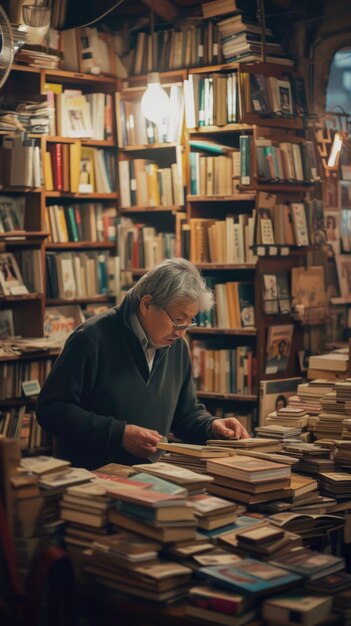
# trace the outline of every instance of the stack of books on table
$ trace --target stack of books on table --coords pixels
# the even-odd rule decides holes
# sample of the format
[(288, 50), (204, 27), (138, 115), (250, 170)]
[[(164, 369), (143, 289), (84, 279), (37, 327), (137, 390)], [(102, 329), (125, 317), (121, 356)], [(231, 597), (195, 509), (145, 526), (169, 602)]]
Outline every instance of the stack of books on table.
[(320, 474), (320, 489), (323, 494), (337, 498), (338, 500), (351, 498), (351, 474), (342, 472), (324, 472)]
[(301, 440), (301, 435), (302, 429), (299, 427), (289, 426), (285, 426), (278, 424), (268, 424), (264, 426), (260, 426), (255, 428), (255, 432), (258, 438), (267, 438), (276, 439), (284, 442), (287, 440)]
[(209, 623), (220, 624), (226, 626), (241, 626), (252, 620), (256, 617), (258, 612), (253, 599), (248, 597), (234, 592), (226, 591), (215, 586), (207, 585), (195, 586), (189, 590), (188, 601), (186, 608), (186, 614), (198, 620), (204, 620)]
[(134, 468), (137, 471), (141, 471), (154, 476), (159, 477), (183, 487), (186, 488), (189, 495), (192, 495), (205, 492), (209, 485), (214, 479), (210, 476), (194, 472), (185, 468), (160, 461), (159, 462), (135, 465)]
[(287, 553), (293, 548), (302, 546), (302, 540), (300, 536), (273, 525), (266, 521), (263, 525), (242, 530), (237, 533), (237, 545), (236, 552), (242, 555), (260, 559), (264, 561), (271, 560)]
[(283, 453), (299, 459), (298, 463), (294, 464), (294, 472), (296, 472), (311, 475), (317, 475), (321, 472), (326, 471), (334, 471), (335, 467), (334, 463), (330, 458), (330, 450), (326, 447), (317, 444), (303, 443), (289, 443), (284, 444)]
[(206, 494), (191, 495), (188, 500), (194, 512), (198, 528), (211, 531), (212, 530), (226, 526), (235, 522), (239, 514), (242, 514), (245, 509), (243, 507), (224, 499)]
[(341, 467), (347, 469), (349, 472), (351, 468), (351, 440), (341, 440), (335, 439), (332, 446), (331, 451), (330, 457), (335, 463), (338, 469)]
[(121, 593), (161, 602), (172, 602), (183, 598), (187, 592), (191, 573), (191, 569), (176, 563), (158, 558), (159, 551), (163, 547), (160, 543), (146, 539), (132, 533), (123, 532), (118, 534), (102, 537), (94, 542), (91, 549), (84, 553), (84, 571), (90, 575), (95, 583)]
[(329, 353), (322, 355), (314, 355), (309, 357), (309, 361), (308, 378), (322, 378), (336, 381), (347, 377), (349, 365), (349, 348), (340, 348)]
[(298, 396), (303, 404), (309, 406), (308, 413), (312, 415), (318, 415), (322, 408), (321, 399), (325, 394), (334, 391), (334, 384), (332, 381), (319, 378), (306, 383), (302, 383), (298, 385)]
[(208, 471), (214, 478), (214, 482), (209, 485), (208, 489), (209, 493), (235, 501), (250, 505), (275, 500), (279, 500), (289, 495), (291, 469), (289, 465), (269, 461), (242, 455), (221, 459), (209, 460), (207, 464)]
[(267, 415), (266, 422), (266, 426), (272, 425), (276, 425), (285, 426), (291, 428), (298, 428), (302, 430), (306, 430), (309, 415), (307, 413), (306, 409), (298, 407), (294, 407), (289, 405)]
[(351, 418), (346, 418), (343, 420), (342, 429), (342, 439), (348, 440), (349, 438), (351, 441)]
[(255, 438), (238, 439), (214, 440), (207, 440), (207, 446), (212, 447), (220, 446), (226, 449), (234, 449), (235, 451), (242, 450), (253, 450), (263, 452), (279, 452), (282, 450), (282, 446), (279, 441), (276, 441), (270, 438)]
[(282, 568), (286, 570), (302, 576), (306, 579), (311, 580), (316, 580), (332, 573), (345, 569), (345, 563), (344, 559), (330, 554), (317, 552), (306, 548), (293, 548), (289, 553), (271, 562), (274, 565)]
[(218, 458), (230, 456), (232, 452), (221, 447), (211, 448), (206, 446), (191, 444), (175, 443), (159, 442), (157, 446), (159, 450), (168, 453), (161, 458), (166, 462), (172, 464), (200, 473), (206, 473), (207, 469), (207, 459), (214, 458)]
[(324, 621), (331, 617), (333, 601), (331, 597), (324, 597), (321, 595), (315, 595), (309, 594), (301, 590), (295, 591), (294, 591), (265, 600), (263, 604), (262, 613), (266, 626), (273, 626), (280, 624), (290, 625), (296, 623), (308, 626), (313, 626), (324, 623)]
[(117, 487), (115, 483), (112, 488), (107, 488), (107, 493), (114, 501), (114, 506), (108, 511), (108, 521), (119, 528), (130, 530), (163, 543), (194, 539), (196, 534), (196, 520), (192, 508), (188, 505), (187, 500), (184, 496), (174, 495), (155, 491), (154, 489), (146, 489), (135, 487), (126, 490), (123, 486)]
[(306, 507), (317, 505), (320, 505), (322, 499), (319, 493), (318, 486), (318, 482), (310, 477), (292, 473), (291, 475), (290, 488), (286, 496), (282, 500), (271, 502), (264, 502), (255, 508), (265, 514), (284, 511), (292, 511)]
[(317, 440), (325, 439), (330, 440), (336, 439), (340, 439), (342, 435), (343, 425), (343, 420), (345, 416), (345, 413), (322, 412), (319, 416), (315, 428), (315, 436)]

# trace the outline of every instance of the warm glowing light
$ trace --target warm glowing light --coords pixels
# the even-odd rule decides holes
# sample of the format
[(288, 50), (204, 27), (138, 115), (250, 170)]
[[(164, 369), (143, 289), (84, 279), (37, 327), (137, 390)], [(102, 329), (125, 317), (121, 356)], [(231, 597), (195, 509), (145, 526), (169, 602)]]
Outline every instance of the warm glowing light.
[(169, 97), (165, 90), (161, 86), (158, 73), (155, 72), (148, 75), (148, 84), (146, 90), (143, 95), (141, 101), (141, 110), (144, 117), (154, 123), (158, 124), (169, 117), (170, 109), (170, 102)]

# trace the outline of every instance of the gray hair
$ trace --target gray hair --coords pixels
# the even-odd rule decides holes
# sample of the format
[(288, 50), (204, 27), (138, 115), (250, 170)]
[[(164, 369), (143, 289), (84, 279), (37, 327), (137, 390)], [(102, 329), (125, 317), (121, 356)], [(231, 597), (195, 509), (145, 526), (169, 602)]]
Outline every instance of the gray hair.
[(189, 299), (198, 305), (200, 311), (210, 310), (213, 305), (214, 299), (212, 291), (207, 287), (205, 281), (196, 267), (188, 260), (181, 258), (173, 258), (164, 261), (142, 276), (136, 284), (129, 292), (131, 307), (133, 311), (137, 311), (141, 300), (144, 295), (151, 295), (153, 305), (160, 310), (178, 301), (185, 299)]

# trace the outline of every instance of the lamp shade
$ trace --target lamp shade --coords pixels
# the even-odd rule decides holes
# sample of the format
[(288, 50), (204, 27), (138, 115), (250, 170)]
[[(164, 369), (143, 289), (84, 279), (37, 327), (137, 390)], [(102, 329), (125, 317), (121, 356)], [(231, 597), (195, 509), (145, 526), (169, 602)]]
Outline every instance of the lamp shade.
[(141, 110), (145, 118), (156, 124), (169, 117), (170, 109), (170, 102), (169, 97), (165, 90), (161, 86), (158, 72), (148, 74), (148, 84), (141, 100)]

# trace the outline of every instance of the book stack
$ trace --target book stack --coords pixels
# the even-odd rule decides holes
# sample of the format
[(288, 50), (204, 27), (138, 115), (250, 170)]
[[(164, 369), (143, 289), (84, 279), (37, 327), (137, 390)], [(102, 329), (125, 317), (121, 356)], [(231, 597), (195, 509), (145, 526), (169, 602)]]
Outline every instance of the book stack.
[(250, 621), (256, 617), (257, 611), (254, 607), (254, 603), (253, 599), (237, 593), (226, 591), (210, 585), (192, 587), (189, 591), (188, 599), (189, 603), (186, 607), (186, 614), (193, 618), (215, 624), (220, 624), (226, 626), (240, 626)]
[(330, 554), (321, 553), (304, 548), (291, 549), (290, 553), (283, 556), (278, 559), (270, 562), (277, 566), (300, 575), (309, 580), (316, 580), (332, 573), (345, 569), (345, 563), (343, 558), (334, 556)]
[(285, 426), (277, 424), (267, 424), (266, 426), (256, 427), (255, 432), (258, 438), (264, 437), (270, 439), (276, 439), (280, 441), (284, 442), (288, 440), (299, 440), (301, 436), (302, 429), (291, 426)]
[[(262, 40), (262, 29), (257, 20), (246, 16), (241, 13), (237, 12), (234, 15), (218, 22), (218, 28), (222, 47), (223, 57), (228, 64), (235, 61), (261, 61), (262, 49), (263, 45)], [(293, 61), (287, 58), (286, 54), (280, 44), (276, 41), (272, 32), (269, 28), (265, 30), (265, 50), (267, 54), (266, 59), (267, 62), (277, 63), (287, 65), (292, 65)]]
[(238, 514), (243, 512), (244, 508), (221, 498), (205, 494), (198, 494), (190, 497), (189, 502), (194, 512), (196, 519), (198, 528), (206, 530), (213, 530), (231, 524), (236, 521)]
[(168, 463), (173, 464), (200, 473), (207, 473), (207, 460), (213, 458), (218, 458), (231, 456), (233, 452), (220, 446), (218, 441), (216, 447), (212, 447), (193, 444), (171, 443), (159, 442), (157, 446), (159, 449), (169, 453), (162, 458)]
[(214, 477), (214, 482), (209, 485), (208, 489), (209, 493), (235, 501), (250, 505), (256, 504), (268, 501), (279, 500), (289, 495), (289, 490), (291, 470), (289, 465), (259, 459), (248, 456), (241, 455), (222, 459), (208, 460), (207, 465), (208, 473)]
[(336, 380), (342, 378), (346, 378), (348, 372), (349, 362), (349, 355), (348, 348), (341, 348), (324, 355), (314, 355), (309, 358), (308, 378), (326, 378), (330, 380)]
[(184, 597), (187, 592), (191, 573), (191, 569), (179, 564), (164, 560), (160, 561), (157, 557), (161, 544), (125, 532), (101, 538), (92, 544), (92, 549), (85, 553), (84, 562), (84, 571), (90, 575), (95, 583), (112, 590), (121, 592), (128, 595), (152, 600), (160, 602), (169, 602), (178, 600)]
[(347, 418), (343, 420), (342, 429), (342, 439), (351, 439), (351, 418)]
[[(333, 608), (336, 614), (337, 614), (341, 617), (342, 623), (346, 624), (350, 624), (351, 614), (350, 606), (351, 598), (351, 593), (349, 587), (347, 590), (337, 593), (333, 600)], [(350, 581), (347, 581), (349, 585), (350, 585)]]
[(212, 582), (219, 587), (234, 592), (242, 594), (251, 598), (263, 597), (295, 586), (302, 580), (302, 576), (286, 570), (280, 567), (254, 559), (243, 559), (237, 564), (228, 567), (218, 566), (199, 568), (197, 575), (207, 582)]
[(291, 455), (299, 459), (299, 462), (294, 465), (294, 472), (297, 472), (310, 475), (317, 475), (321, 472), (335, 471), (335, 464), (330, 458), (330, 450), (317, 444), (302, 443), (288, 443), (284, 444), (284, 454)]
[[(324, 499), (319, 493), (317, 481), (307, 476), (302, 476), (292, 473), (291, 476), (290, 489), (288, 495), (282, 500), (272, 502), (262, 503), (256, 507), (257, 510), (266, 514), (270, 514), (288, 511), (302, 510), (328, 505), (329, 501)], [(335, 503), (334, 499), (330, 504)]]
[(351, 495), (351, 474), (344, 472), (322, 472), (320, 475), (320, 488), (321, 492), (327, 496), (331, 496), (339, 500), (346, 499), (350, 499)]
[(152, 489), (146, 489), (135, 487), (128, 488), (114, 484), (106, 489), (107, 495), (114, 499), (115, 504), (108, 513), (108, 521), (120, 528), (129, 530), (164, 543), (193, 539), (196, 534), (196, 520), (192, 508), (188, 506), (186, 498), (182, 496), (159, 492)]
[(157, 462), (150, 464), (143, 464), (135, 465), (134, 467), (136, 471), (141, 471), (161, 478), (186, 488), (189, 494), (192, 495), (204, 493), (208, 486), (213, 480), (212, 476), (205, 475), (202, 473), (197, 473), (178, 465), (174, 465), (167, 462)]
[(334, 386), (333, 382), (322, 378), (319, 378), (306, 383), (299, 384), (297, 390), (298, 396), (303, 404), (308, 406), (308, 413), (312, 415), (318, 415), (321, 411), (322, 407), (321, 402), (321, 398), (327, 393), (334, 391)]
[(305, 408), (301, 407), (297, 407), (289, 405), (271, 413), (269, 413), (266, 419), (266, 426), (284, 426), (290, 428), (305, 430), (307, 426), (309, 416)]
[(260, 559), (264, 561), (271, 560), (287, 553), (293, 548), (302, 546), (302, 540), (300, 536), (276, 527), (272, 524), (266, 523), (264, 525), (243, 530), (237, 533), (237, 552), (242, 555)]
[(227, 450), (232, 449), (236, 451), (239, 450), (248, 451), (246, 450), (261, 452), (279, 452), (282, 450), (282, 446), (279, 441), (269, 438), (258, 437), (256, 438), (236, 439), (214, 440), (208, 440), (207, 445), (211, 447), (214, 446), (225, 448)]
[(351, 378), (347, 378), (342, 381), (337, 381), (335, 384), (335, 389), (336, 393), (337, 401), (344, 402), (346, 411), (347, 414), (351, 415)]
[(343, 420), (345, 416), (345, 412), (321, 412), (317, 421), (315, 429), (315, 436), (317, 440), (324, 439), (331, 440), (336, 439), (340, 439), (342, 435), (343, 425)]
[[(295, 591), (287, 594), (277, 596), (264, 601), (262, 614), (265, 620), (266, 626), (272, 626), (276, 624), (283, 624), (290, 625), (297, 622), (308, 626), (313, 626), (324, 622), (331, 614), (333, 601), (331, 597), (323, 597), (320, 595), (310, 595), (302, 591)], [(294, 622), (290, 620), (294, 616)]]

